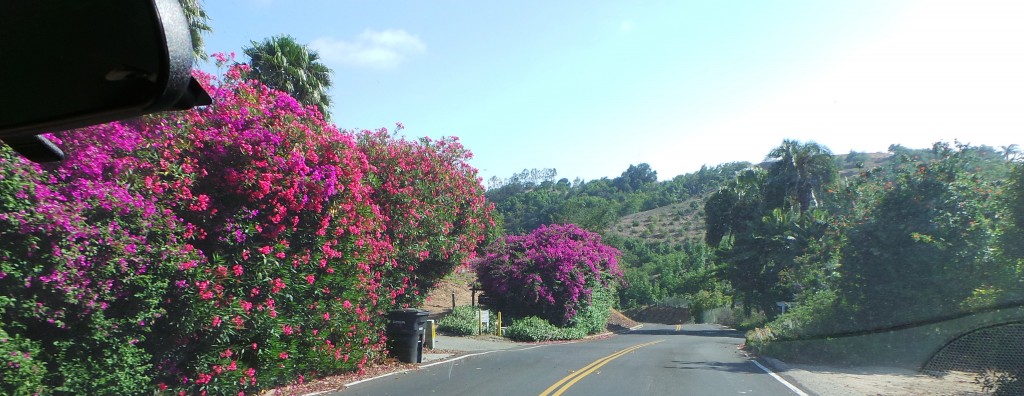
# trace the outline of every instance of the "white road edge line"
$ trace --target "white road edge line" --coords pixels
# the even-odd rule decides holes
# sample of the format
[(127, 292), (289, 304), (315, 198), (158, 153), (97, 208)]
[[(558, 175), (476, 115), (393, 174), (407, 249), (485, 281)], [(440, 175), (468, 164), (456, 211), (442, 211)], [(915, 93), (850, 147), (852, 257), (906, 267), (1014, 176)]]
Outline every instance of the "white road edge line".
[(795, 393), (800, 396), (809, 396), (809, 395), (790, 383), (774, 372), (758, 362), (757, 360), (751, 360), (755, 365), (778, 381)]
[[(501, 350), (494, 350), (464, 355), (449, 359), (439, 361), (427, 364), (422, 364), (417, 368), (422, 369), (453, 362), (471, 357), (483, 355), (498, 352), (527, 350), (556, 344), (544, 344), (523, 348)], [(362, 383), (384, 378), (393, 375), (400, 374), (416, 370), (414, 369), (406, 369), (356, 381), (342, 385), (345, 388)], [(337, 390), (331, 390), (329, 391), (317, 392), (304, 395), (305, 396), (312, 396), (335, 391)]]

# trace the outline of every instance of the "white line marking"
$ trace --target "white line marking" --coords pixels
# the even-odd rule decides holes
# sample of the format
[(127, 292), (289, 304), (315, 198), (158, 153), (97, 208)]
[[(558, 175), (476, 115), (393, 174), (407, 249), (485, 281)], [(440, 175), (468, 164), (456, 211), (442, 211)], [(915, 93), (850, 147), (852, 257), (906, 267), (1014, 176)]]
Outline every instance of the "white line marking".
[(761, 364), (755, 360), (751, 360), (755, 365), (778, 381), (795, 393), (800, 396), (810, 396), (798, 388), (784, 379), (780, 376)]
[(349, 383), (343, 385), (345, 388), (362, 383), (367, 382), (378, 379), (387, 377), (392, 375), (399, 374), (411, 371), (413, 371), (409, 369), (388, 373), (378, 376), (356, 381)]
[(427, 364), (422, 364), (418, 367), (423, 368), (427, 368), (439, 365), (446, 363), (449, 363), (475, 356), (483, 355), (496, 352), (500, 352), (504, 350), (493, 350), (471, 354), (459, 356), (454, 358), (439, 361)]
[[(520, 351), (538, 348), (553, 345), (560, 345), (558, 344), (544, 344), (523, 348), (500, 350), (493, 350), (459, 356), (454, 358), (439, 361), (427, 364), (421, 364), (418, 368), (420, 369), (427, 368), (447, 363), (452, 363), (456, 361), (468, 358), (497, 352), (514, 351)], [(407, 369), (389, 373), (378, 376), (364, 379), (345, 384), (342, 386), (345, 388), (366, 382), (387, 377), (393, 375), (400, 374), (412, 371), (417, 369)], [(334, 390), (305, 395), (305, 396), (309, 396), (327, 392), (332, 392)]]

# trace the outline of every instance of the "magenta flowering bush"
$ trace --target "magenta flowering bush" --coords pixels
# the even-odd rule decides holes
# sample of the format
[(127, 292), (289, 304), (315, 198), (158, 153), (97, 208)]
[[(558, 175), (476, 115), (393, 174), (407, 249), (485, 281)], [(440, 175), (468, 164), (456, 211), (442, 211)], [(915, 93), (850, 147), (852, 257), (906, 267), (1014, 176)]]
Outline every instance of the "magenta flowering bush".
[(543, 226), (524, 236), (510, 235), (491, 246), (488, 253), (477, 265), (477, 276), (486, 294), (496, 299), (501, 310), (517, 317), (537, 316), (559, 326), (575, 325), (574, 320), (589, 307), (595, 294), (605, 294), (623, 275), (617, 265), (618, 250), (603, 244), (600, 235), (571, 224)]
[(398, 270), (391, 271), (392, 297), (399, 304), (420, 304), (427, 293), (443, 277), (473, 257), (479, 245), (483, 243), (487, 230), (494, 225), (491, 216), (493, 204), (486, 202), (477, 170), (467, 163), (473, 155), (459, 143), (457, 138), (434, 140), (427, 138), (411, 141), (389, 134), (386, 129), (362, 132), (358, 135), (358, 145), (370, 163), (370, 182), (373, 187), (372, 199), (386, 215), (384, 219), (386, 234), (395, 251), (391, 265)]
[[(161, 306), (170, 284), (185, 279), (176, 267), (202, 258), (188, 249), (181, 235), (185, 227), (172, 213), (117, 180), (125, 170), (111, 160), (111, 154), (131, 145), (132, 137), (112, 134), (110, 144), (96, 147), (71, 147), (72, 155), (61, 169), (47, 169), (28, 163), (7, 149), (0, 151), (0, 303), (0, 333), (6, 333), (0, 343), (21, 340), (23, 362), (11, 362), (13, 355), (0, 357), (5, 370), (22, 365), (39, 363), (30, 382), (40, 385), (31, 392), (46, 394), (54, 392), (100, 394), (120, 393), (124, 389), (146, 389), (152, 364), (146, 347), (154, 323), (168, 314)], [(18, 383), (2, 381), (0, 393), (16, 393)]]
[[(432, 285), (416, 272), (433, 257), (445, 258), (452, 267), (471, 255), (490, 220), (474, 170), (464, 163), (469, 154), (456, 145), (415, 143), (389, 138), (358, 146), (355, 135), (326, 123), (314, 107), (304, 107), (285, 94), (244, 79), (245, 65), (230, 67), (222, 80), (197, 74), (215, 100), (213, 105), (200, 109), (87, 128), (54, 136), (71, 156), (61, 164), (40, 166), (26, 162), (5, 148), (0, 152), (0, 341), (19, 361), (0, 356), (0, 373), (34, 377), (41, 393), (125, 394), (144, 393), (220, 394), (255, 393), (264, 388), (331, 373), (360, 369), (384, 356), (383, 313), (409, 300), (404, 296)], [(416, 183), (391, 175), (403, 172), (414, 175)], [(409, 218), (432, 227), (417, 227)], [(19, 391), (0, 387), (0, 393)]]

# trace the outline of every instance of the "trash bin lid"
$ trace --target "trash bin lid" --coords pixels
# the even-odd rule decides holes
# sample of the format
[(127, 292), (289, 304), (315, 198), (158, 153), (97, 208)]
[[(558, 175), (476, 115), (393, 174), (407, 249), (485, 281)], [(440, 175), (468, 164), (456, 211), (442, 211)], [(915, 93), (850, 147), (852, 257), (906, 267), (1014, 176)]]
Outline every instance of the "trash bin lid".
[(396, 316), (427, 316), (431, 313), (429, 311), (412, 308), (407, 308), (403, 309), (400, 309), (389, 311), (389, 316), (393, 315)]
[(430, 311), (425, 311), (421, 309), (411, 308), (407, 308), (405, 309), (397, 309), (388, 311), (387, 316), (389, 319), (396, 320), (394, 319), (403, 320), (417, 320), (423, 317), (430, 315)]

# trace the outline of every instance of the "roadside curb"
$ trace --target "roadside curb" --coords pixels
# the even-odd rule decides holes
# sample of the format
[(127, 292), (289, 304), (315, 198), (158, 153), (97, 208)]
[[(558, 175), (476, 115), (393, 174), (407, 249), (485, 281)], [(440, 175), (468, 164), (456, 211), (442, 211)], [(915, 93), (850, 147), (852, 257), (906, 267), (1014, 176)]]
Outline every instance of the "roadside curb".
[(770, 368), (776, 371), (787, 371), (791, 369), (789, 365), (782, 361), (774, 358), (768, 357), (760, 357), (760, 359), (764, 361)]

